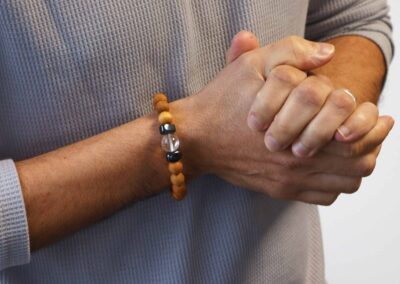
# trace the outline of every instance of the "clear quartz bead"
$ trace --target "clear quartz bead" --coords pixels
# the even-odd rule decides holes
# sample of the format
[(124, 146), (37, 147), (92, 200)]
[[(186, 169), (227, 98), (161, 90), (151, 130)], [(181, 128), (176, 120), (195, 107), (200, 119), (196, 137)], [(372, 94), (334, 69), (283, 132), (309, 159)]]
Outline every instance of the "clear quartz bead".
[(167, 134), (162, 137), (161, 144), (162, 149), (167, 152), (173, 152), (179, 149), (180, 142), (177, 136), (173, 134)]

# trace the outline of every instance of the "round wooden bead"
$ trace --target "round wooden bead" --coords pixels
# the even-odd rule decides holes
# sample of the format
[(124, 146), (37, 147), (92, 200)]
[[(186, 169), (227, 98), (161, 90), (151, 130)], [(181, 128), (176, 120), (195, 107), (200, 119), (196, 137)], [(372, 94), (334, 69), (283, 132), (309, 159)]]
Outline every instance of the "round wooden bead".
[(186, 195), (187, 191), (185, 186), (180, 186), (172, 185), (171, 192), (173, 198), (178, 201), (184, 199)]
[(156, 111), (159, 113), (163, 112), (164, 111), (169, 111), (169, 103), (165, 101), (159, 101), (155, 106)]
[(173, 173), (170, 177), (171, 183), (174, 185), (180, 186), (184, 184), (185, 180), (185, 178), (183, 174), (184, 173), (180, 173), (176, 175), (174, 174)]
[(166, 95), (162, 93), (158, 93), (154, 95), (153, 100), (153, 104), (154, 108), (156, 106), (158, 102), (163, 101), (168, 102), (168, 99)]
[(183, 165), (181, 161), (180, 161), (173, 163), (169, 163), (168, 166), (169, 171), (171, 174), (175, 174), (175, 175), (180, 173), (183, 172)]
[(168, 124), (172, 122), (172, 117), (171, 113), (167, 111), (164, 111), (159, 114), (158, 119), (161, 124)]

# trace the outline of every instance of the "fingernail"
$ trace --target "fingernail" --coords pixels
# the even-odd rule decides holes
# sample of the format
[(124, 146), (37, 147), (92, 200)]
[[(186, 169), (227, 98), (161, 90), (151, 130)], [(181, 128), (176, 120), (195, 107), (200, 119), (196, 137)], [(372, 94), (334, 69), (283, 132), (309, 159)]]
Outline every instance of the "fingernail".
[(341, 135), (343, 138), (347, 138), (351, 133), (350, 134), (350, 129), (348, 127), (344, 126), (340, 126), (337, 130)]
[(265, 139), (265, 142), (268, 149), (269, 150), (272, 152), (276, 152), (276, 151), (280, 150), (281, 146), (280, 145), (275, 138), (270, 135), (267, 135)]
[(292, 147), (292, 149), (295, 155), (302, 157), (305, 157), (309, 155), (311, 151), (307, 148), (300, 142), (296, 142)]
[(331, 44), (325, 43), (319, 43), (318, 46), (319, 44), (318, 50), (316, 56), (319, 59), (324, 59), (332, 54), (335, 50), (335, 46)]
[(354, 101), (355, 103), (356, 101), (356, 97), (347, 89), (343, 89), (344, 92), (351, 97)]
[(251, 113), (248, 118), (248, 126), (253, 130), (262, 130), (263, 127), (261, 123), (254, 113)]

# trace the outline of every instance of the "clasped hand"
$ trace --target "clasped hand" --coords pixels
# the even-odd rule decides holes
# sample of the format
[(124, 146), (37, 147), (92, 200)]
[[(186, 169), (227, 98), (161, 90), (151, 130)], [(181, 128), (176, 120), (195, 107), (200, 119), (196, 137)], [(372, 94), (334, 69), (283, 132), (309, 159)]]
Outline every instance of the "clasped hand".
[(333, 203), (340, 193), (354, 193), (360, 186), (362, 178), (371, 174), (374, 169), (381, 144), (393, 126), (392, 118), (384, 116), (378, 118), (378, 108), (370, 102), (358, 104), (352, 94), (346, 89), (335, 89), (330, 79), (324, 76), (310, 75), (309, 71), (327, 64), (334, 55), (334, 46), (324, 43), (311, 42), (298, 37), (288, 37), (276, 43), (261, 47), (251, 33), (241, 32), (233, 39), (231, 48), (227, 51), (227, 66), (202, 90), (197, 94), (188, 98), (197, 109), (201, 109), (196, 120), (197, 126), (201, 129), (194, 134), (201, 145), (196, 148), (200, 157), (208, 157), (198, 161), (196, 166), (201, 172), (215, 174), (231, 183), (248, 189), (266, 193), (273, 198), (287, 200), (296, 200), (314, 204), (329, 205)]

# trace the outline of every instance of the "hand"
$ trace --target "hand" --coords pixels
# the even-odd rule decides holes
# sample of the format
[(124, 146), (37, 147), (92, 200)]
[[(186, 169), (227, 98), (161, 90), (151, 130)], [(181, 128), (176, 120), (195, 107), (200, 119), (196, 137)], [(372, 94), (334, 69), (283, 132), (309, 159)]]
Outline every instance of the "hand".
[[(292, 144), (293, 153), (298, 156), (311, 156), (331, 140), (339, 126), (349, 117), (356, 107), (355, 97), (348, 90), (334, 90), (333, 85), (329, 78), (322, 76), (307, 76), (307, 73), (292, 65), (277, 65), (266, 74), (267, 80), (258, 93), (251, 107), (247, 118), (248, 126), (252, 129), (264, 132), (266, 129), (265, 138), (265, 143), (268, 149), (273, 152), (285, 149)], [(302, 45), (303, 40), (299, 38), (292, 38), (292, 45)]]
[[(328, 147), (328, 149), (335, 149), (335, 153), (350, 155), (349, 153), (366, 153), (374, 149), (383, 142), (384, 137), (381, 135), (383, 130), (382, 123), (391, 128), (394, 123), (390, 117), (382, 118), (378, 121), (378, 111), (377, 106), (369, 102), (363, 103), (351, 114), (355, 106), (354, 97), (345, 90), (332, 90), (332, 84), (328, 78), (314, 76), (306, 80), (321, 80), (321, 85), (331, 92), (329, 97), (320, 111), (305, 128), (292, 146), (293, 153), (298, 156), (312, 156), (335, 136), (336, 140), (344, 143), (333, 143), (334, 147)], [(289, 66), (279, 66), (271, 71), (272, 76), (263, 88), (268, 90), (259, 92), (252, 108), (257, 109), (265, 125), (269, 125), (278, 109), (282, 106), (282, 101), (287, 98), (289, 92), (284, 92), (281, 84), (289, 83), (294, 90), (296, 80), (301, 83), (297, 90), (308, 88), (316, 97), (324, 90), (316, 84), (308, 84), (304, 80), (306, 74), (300, 70)], [(258, 48), (259, 44), (253, 33), (243, 31), (237, 34), (234, 38), (226, 56), (228, 64), (245, 52)], [(293, 115), (297, 110), (295, 104), (292, 110), (285, 103), (284, 108), (288, 117), (288, 123), (293, 122), (299, 124), (298, 115)], [(249, 115), (248, 120), (251, 128), (262, 129), (266, 127), (258, 127), (260, 123), (253, 121)], [(381, 130), (374, 130), (364, 141), (356, 142), (375, 127)], [(347, 121), (340, 127), (338, 126), (348, 117)], [(279, 93), (283, 93), (284, 99), (279, 97)], [(282, 133), (287, 139), (290, 134)], [(273, 126), (278, 125), (277, 121), (274, 121)], [(305, 114), (300, 112), (300, 118)], [(275, 130), (269, 129), (269, 134)], [(279, 121), (286, 120), (282, 117)], [(292, 129), (296, 128), (292, 124)]]
[[(394, 124), (394, 120), (389, 116), (380, 116), (376, 121), (372, 127), (372, 129), (366, 133), (363, 137), (358, 140), (353, 141), (351, 140), (344, 142), (334, 141), (330, 142), (327, 146), (322, 149), (322, 152), (331, 154), (339, 156), (346, 158), (352, 158), (361, 156), (373, 152), (373, 150), (381, 146), (384, 141), (392, 128)], [(371, 171), (372, 174), (373, 167)]]
[(273, 62), (267, 60), (273, 58), (277, 63), (277, 58), (291, 55), (295, 53), (299, 54), (303, 52), (300, 62), (291, 61), (290, 63), (299, 67), (311, 66), (316, 62), (310, 51), (304, 52), (305, 48), (294, 52), (287, 45), (287, 41), (282, 41), (271, 47), (261, 48), (256, 51), (250, 51), (240, 56), (220, 72), (215, 79), (197, 94), (171, 104), (174, 113), (184, 137), (183, 142), (186, 146), (185, 157), (189, 157), (193, 166), (198, 172), (203, 174), (210, 173), (214, 174), (233, 184), (257, 191), (263, 192), (274, 198), (289, 200), (298, 200), (306, 202), (327, 205), (332, 203), (341, 192), (351, 193), (358, 189), (362, 177), (368, 175), (375, 164), (378, 148), (372, 152), (352, 158), (344, 158), (337, 154), (321, 153), (311, 158), (306, 159), (293, 156), (289, 150), (273, 153), (266, 151), (263, 139), (264, 133), (252, 131), (246, 125), (247, 113), (258, 91), (264, 85), (263, 70), (268, 66), (273, 66)]

